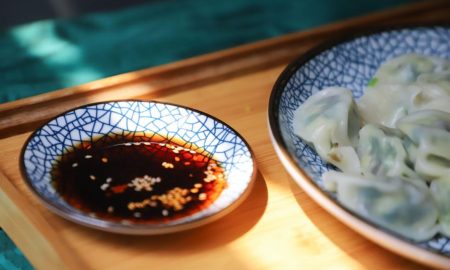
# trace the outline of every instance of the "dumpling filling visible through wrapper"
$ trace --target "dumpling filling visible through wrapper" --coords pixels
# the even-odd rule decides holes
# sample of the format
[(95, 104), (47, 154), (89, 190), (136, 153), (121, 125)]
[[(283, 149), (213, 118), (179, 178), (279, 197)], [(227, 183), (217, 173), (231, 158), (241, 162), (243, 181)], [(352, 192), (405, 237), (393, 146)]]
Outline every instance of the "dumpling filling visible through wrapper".
[(370, 178), (359, 175), (355, 175), (332, 171), (324, 173), (323, 178), (325, 182), (334, 182), (337, 187), (337, 198), (343, 205), (371, 221), (392, 231), (404, 237), (418, 241), (426, 240), (434, 236), (438, 230), (437, 222), (438, 216), (438, 211), (432, 199), (427, 186), (422, 181), (407, 181), (398, 177), (394, 178), (382, 177)]
[(432, 110), (426, 110), (417, 112), (400, 119), (397, 125), (399, 129), (407, 135), (414, 143), (417, 147), (414, 167), (415, 171), (425, 178), (429, 180), (450, 175), (450, 113)]
[(345, 88), (331, 87), (323, 90), (310, 97), (295, 111), (294, 116), (295, 122), (293, 123), (294, 133), (313, 145), (318, 154), (327, 161), (344, 171), (359, 172), (359, 160), (353, 147), (357, 145), (358, 141), (358, 132), (362, 123), (353, 100), (351, 91)]

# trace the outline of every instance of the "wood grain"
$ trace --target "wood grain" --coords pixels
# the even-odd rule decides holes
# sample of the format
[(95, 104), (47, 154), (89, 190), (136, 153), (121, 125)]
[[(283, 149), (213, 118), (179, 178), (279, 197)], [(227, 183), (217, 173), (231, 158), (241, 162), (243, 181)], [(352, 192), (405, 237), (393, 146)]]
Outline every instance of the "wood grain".
[[(227, 269), (423, 269), (423, 266), (402, 258), (374, 244), (348, 228), (327, 213), (308, 197), (289, 177), (276, 157), (268, 135), (266, 116), (269, 96), (274, 83), (288, 61), (322, 41), (329, 35), (336, 32), (350, 32), (358, 25), (378, 25), (393, 22), (435, 22), (450, 21), (450, 1), (428, 2), (275, 39), (152, 69), (125, 74), (84, 85), (6, 104), (0, 106), (0, 178), (0, 224), (37, 269), (200, 269), (204, 268)], [(33, 128), (44, 120), (69, 108), (87, 103), (122, 98), (153, 99), (186, 105), (208, 113), (228, 123), (246, 138), (255, 153), (259, 173), (249, 198), (231, 214), (211, 224), (185, 232), (158, 236), (126, 236), (102, 232), (76, 225), (51, 213), (40, 204), (24, 183), (18, 168), (20, 149)]]

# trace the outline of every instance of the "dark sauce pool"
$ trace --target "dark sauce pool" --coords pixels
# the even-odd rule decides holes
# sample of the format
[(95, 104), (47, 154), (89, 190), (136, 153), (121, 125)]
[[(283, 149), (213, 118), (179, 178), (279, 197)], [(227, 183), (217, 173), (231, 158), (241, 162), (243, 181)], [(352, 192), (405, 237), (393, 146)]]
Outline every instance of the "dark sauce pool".
[(52, 169), (52, 183), (59, 194), (71, 205), (90, 215), (113, 221), (140, 223), (155, 223), (173, 220), (193, 214), (211, 205), (226, 186), (224, 171), (218, 162), (211, 158), (211, 154), (199, 149), (195, 150), (182, 146), (188, 144), (179, 140), (172, 142), (167, 142), (142, 136), (134, 136), (130, 137), (122, 136), (111, 137), (107, 136), (94, 141), (81, 143), (72, 150), (64, 153)]

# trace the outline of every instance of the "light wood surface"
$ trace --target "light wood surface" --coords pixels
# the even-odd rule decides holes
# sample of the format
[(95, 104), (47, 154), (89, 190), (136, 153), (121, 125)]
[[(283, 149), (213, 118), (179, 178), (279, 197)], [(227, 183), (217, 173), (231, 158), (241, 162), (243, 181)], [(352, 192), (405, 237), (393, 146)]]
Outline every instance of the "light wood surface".
[[(268, 99), (274, 82), (288, 62), (337, 31), (348, 32), (353, 27), (364, 25), (376, 25), (397, 22), (450, 22), (450, 1), (428, 2), (328, 26), (313, 30), (151, 69), (121, 75), (85, 85), (6, 104), (0, 106), (0, 153), (0, 224), (37, 269), (288, 269), (420, 269), (424, 267), (383, 249), (346, 227), (312, 201), (288, 176), (275, 154), (268, 135), (267, 122)], [(253, 189), (247, 200), (233, 212), (220, 220), (199, 228), (179, 233), (159, 236), (126, 236), (102, 232), (76, 225), (51, 213), (41, 205), (25, 186), (18, 168), (20, 150), (31, 130), (50, 117), (72, 107), (87, 103), (121, 98), (152, 99), (187, 105), (215, 116), (229, 124), (244, 136), (254, 151), (259, 172)]]

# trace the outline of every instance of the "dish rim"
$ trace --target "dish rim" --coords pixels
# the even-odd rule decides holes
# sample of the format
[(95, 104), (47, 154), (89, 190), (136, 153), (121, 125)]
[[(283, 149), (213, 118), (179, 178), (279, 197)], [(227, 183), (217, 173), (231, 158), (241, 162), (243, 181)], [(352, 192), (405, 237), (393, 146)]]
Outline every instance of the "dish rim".
[[(173, 233), (191, 229), (208, 224), (227, 215), (237, 208), (249, 195), (253, 187), (257, 174), (257, 169), (255, 155), (250, 145), (241, 134), (228, 124), (216, 117), (210, 114), (191, 107), (174, 103), (154, 100), (132, 99), (119, 99), (117, 100), (111, 100), (89, 103), (71, 108), (47, 120), (30, 134), (22, 146), (19, 158), (19, 169), (24, 182), (35, 198), (49, 210), (58, 216), (78, 224), (95, 229), (113, 233), (133, 235), (155, 235)], [(249, 181), (241, 195), (234, 200), (226, 207), (209, 215), (182, 223), (169, 225), (163, 223), (149, 224), (143, 224), (123, 223), (96, 218), (94, 222), (90, 220), (88, 214), (80, 211), (80, 213), (74, 212), (68, 212), (54, 205), (52, 201), (42, 196), (33, 186), (27, 174), (25, 164), (24, 157), (26, 149), (30, 142), (36, 135), (36, 133), (55, 119), (76, 110), (98, 105), (119, 102), (131, 102), (150, 103), (168, 105), (185, 109), (207, 117), (223, 125), (231, 130), (236, 136), (240, 138), (249, 152), (253, 164), (252, 171)]]
[(276, 153), (282, 164), (292, 178), (308, 195), (311, 198), (329, 213), (350, 228), (371, 241), (393, 252), (418, 262), (431, 266), (441, 268), (450, 268), (450, 257), (442, 254), (436, 251), (426, 249), (417, 245), (413, 242), (390, 233), (383, 228), (358, 215), (341, 205), (331, 197), (314, 182), (295, 160), (289, 152), (281, 134), (281, 129), (278, 121), (279, 117), (278, 110), (280, 102), (280, 98), (287, 84), (292, 77), (298, 70), (302, 66), (320, 54), (334, 47), (353, 40), (386, 32), (390, 32), (402, 30), (406, 30), (440, 28), (450, 28), (450, 23), (446, 23), (438, 24), (434, 23), (432, 24), (401, 24), (394, 26), (369, 27), (369, 29), (353, 28), (353, 32), (327, 39), (304, 53), (289, 63), (286, 67), (280, 74), (275, 83), (270, 94), (267, 117), (268, 123), (269, 135)]

